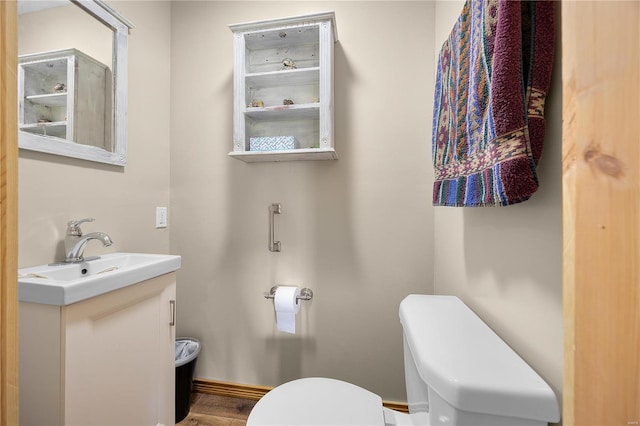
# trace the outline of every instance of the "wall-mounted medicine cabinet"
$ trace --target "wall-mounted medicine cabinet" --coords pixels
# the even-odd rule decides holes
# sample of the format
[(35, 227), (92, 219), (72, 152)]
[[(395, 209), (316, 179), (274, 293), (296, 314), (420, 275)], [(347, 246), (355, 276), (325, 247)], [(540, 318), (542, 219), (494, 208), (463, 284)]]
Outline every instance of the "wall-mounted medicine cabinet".
[(234, 38), (234, 108), (233, 151), (228, 155), (246, 162), (266, 161), (319, 160), (337, 159), (334, 143), (333, 130), (333, 71), (334, 43), (338, 41), (334, 11), (316, 14), (248, 23), (230, 25)]

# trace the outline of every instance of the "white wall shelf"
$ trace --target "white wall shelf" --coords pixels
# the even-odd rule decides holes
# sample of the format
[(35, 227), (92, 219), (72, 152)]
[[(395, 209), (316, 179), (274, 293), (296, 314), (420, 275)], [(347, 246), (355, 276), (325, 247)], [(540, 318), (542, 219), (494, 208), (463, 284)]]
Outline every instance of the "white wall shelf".
[(61, 93), (57, 93), (38, 95), (25, 96), (25, 99), (30, 101), (35, 104), (43, 105), (48, 106), (66, 106), (67, 98), (68, 95), (66, 91)]
[[(338, 159), (334, 146), (333, 127), (333, 61), (334, 43), (338, 40), (334, 12), (230, 25), (234, 35), (234, 116), (233, 151), (228, 155), (246, 162)], [(252, 138), (283, 137), (295, 137), (297, 149), (275, 149), (271, 151), (252, 150)], [(294, 61), (295, 67), (285, 66), (285, 59)]]
[(332, 148), (316, 148), (314, 149), (300, 149), (269, 151), (235, 151), (228, 153), (231, 157), (239, 159), (245, 162), (264, 162), (271, 161), (276, 162), (283, 161), (306, 160), (333, 160), (338, 158), (336, 151)]
[(110, 106), (107, 95), (111, 85), (111, 79), (108, 67), (76, 49), (63, 50), (26, 55), (19, 57), (19, 130), (33, 134), (54, 136), (81, 144), (103, 148), (110, 147), (109, 114)]
[(320, 107), (319, 103), (313, 104), (288, 105), (259, 108), (247, 108), (244, 113), (246, 118), (250, 118), (258, 120), (271, 120), (275, 121), (311, 118), (319, 119)]
[(275, 71), (260, 73), (251, 73), (245, 75), (247, 86), (255, 88), (261, 88), (275, 86), (290, 86), (312, 84), (319, 84), (320, 67), (313, 67), (311, 68)]

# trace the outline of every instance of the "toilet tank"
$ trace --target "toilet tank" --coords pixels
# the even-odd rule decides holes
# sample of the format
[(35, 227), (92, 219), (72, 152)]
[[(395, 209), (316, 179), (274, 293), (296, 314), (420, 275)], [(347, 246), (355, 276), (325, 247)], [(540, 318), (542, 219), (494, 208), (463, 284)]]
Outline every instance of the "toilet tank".
[(545, 381), (458, 298), (453, 296), (409, 295), (400, 303), (400, 318), (404, 333), (405, 357), (405, 372), (410, 413), (429, 411), (430, 425), (489, 425), (493, 426), (540, 425), (559, 421), (560, 417), (558, 401), (554, 393)]

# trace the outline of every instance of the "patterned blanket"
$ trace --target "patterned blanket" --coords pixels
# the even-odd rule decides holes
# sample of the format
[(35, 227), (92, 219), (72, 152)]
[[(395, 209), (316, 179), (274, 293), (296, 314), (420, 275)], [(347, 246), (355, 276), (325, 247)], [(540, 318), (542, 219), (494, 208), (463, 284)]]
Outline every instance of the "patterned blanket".
[(467, 0), (460, 17), (440, 52), (436, 78), (432, 150), (435, 173), (432, 204), (443, 206), (504, 206), (528, 200), (538, 187), (536, 167), (541, 155), (544, 136), (544, 103), (550, 81), (553, 58), (554, 28), (554, 5), (552, 1)]

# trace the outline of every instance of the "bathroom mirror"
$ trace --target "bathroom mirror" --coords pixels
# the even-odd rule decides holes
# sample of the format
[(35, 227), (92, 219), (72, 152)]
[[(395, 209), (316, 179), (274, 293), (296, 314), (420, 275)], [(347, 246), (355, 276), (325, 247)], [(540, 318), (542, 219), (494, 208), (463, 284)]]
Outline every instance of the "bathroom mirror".
[(133, 25), (101, 0), (18, 0), (18, 84), (19, 148), (121, 166), (126, 165), (127, 137), (127, 47), (129, 31)]

